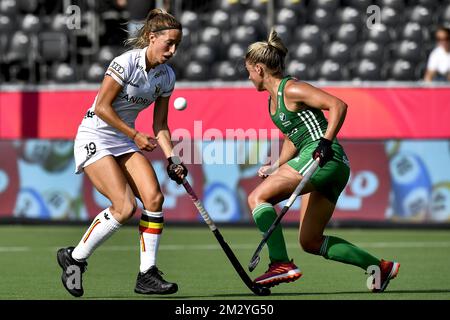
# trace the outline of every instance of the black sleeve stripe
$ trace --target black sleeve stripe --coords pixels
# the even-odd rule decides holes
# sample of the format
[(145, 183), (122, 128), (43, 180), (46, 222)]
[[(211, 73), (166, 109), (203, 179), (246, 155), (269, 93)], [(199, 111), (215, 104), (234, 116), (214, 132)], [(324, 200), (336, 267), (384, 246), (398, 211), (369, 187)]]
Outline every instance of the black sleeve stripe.
[(118, 74), (115, 70), (110, 67), (109, 66), (108, 71), (109, 71), (113, 72), (123, 83), (124, 81), (123, 77)]
[(148, 216), (144, 214), (141, 215), (141, 220), (149, 222), (158, 223), (163, 223), (164, 221), (163, 217), (154, 217)]

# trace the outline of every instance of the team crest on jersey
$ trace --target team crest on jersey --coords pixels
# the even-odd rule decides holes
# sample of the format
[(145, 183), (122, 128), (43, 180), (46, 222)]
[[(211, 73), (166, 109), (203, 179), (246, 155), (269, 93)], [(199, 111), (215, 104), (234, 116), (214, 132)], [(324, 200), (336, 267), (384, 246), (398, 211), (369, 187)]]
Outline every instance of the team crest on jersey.
[(280, 112), (279, 117), (279, 118), (281, 121), (285, 121), (286, 119), (286, 115), (282, 112)]

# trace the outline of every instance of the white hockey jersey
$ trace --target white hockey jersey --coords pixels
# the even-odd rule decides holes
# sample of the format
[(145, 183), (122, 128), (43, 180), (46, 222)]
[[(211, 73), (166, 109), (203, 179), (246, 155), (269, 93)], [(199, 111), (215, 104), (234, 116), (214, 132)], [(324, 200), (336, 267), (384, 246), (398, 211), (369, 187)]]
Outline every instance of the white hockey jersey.
[[(117, 57), (111, 62), (105, 74), (112, 77), (116, 81), (124, 87), (113, 102), (112, 106), (120, 118), (131, 127), (135, 127), (135, 121), (140, 111), (146, 108), (160, 96), (167, 97), (171, 95), (175, 84), (175, 74), (171, 67), (165, 64), (161, 64), (146, 72), (146, 63), (145, 56), (147, 47), (142, 49), (136, 49), (128, 51)], [(111, 126), (95, 115), (94, 109), (98, 95), (86, 113), (78, 129), (77, 139), (113, 140), (109, 142), (114, 145), (114, 140), (126, 140), (130, 139), (120, 131)]]

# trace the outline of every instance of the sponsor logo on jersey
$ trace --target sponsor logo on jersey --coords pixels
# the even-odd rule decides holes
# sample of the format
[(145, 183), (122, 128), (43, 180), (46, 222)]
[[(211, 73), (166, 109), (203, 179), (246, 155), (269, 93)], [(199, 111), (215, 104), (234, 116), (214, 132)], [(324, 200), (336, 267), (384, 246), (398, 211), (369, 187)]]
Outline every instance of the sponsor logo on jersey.
[(285, 121), (286, 119), (286, 115), (282, 112), (280, 112), (279, 117), (279, 118), (281, 121)]
[(139, 85), (136, 84), (131, 82), (132, 81), (126, 81), (128, 82), (124, 82), (134, 87), (139, 88)]
[(120, 65), (117, 63), (113, 61), (110, 67), (114, 70), (120, 74), (123, 74), (124, 72), (124, 68)]
[(95, 116), (95, 112), (93, 111), (88, 110), (85, 115), (84, 117), (85, 119), (88, 118), (93, 118)]
[(127, 94), (124, 95), (120, 97), (120, 98), (125, 100), (129, 102), (131, 102), (137, 104), (141, 104), (145, 106), (146, 106), (149, 104), (149, 100), (145, 98), (135, 96), (131, 96)]
[(156, 79), (159, 78), (161, 76), (166, 74), (166, 71), (162, 70), (158, 72), (154, 75), (155, 80)]

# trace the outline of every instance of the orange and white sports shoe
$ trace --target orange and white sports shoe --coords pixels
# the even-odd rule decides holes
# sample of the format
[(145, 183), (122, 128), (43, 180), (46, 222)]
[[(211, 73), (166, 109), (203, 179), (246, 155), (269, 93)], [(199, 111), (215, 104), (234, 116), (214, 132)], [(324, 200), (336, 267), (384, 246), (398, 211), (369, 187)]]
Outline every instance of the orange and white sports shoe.
[(373, 285), (372, 292), (377, 293), (382, 292), (386, 289), (388, 285), (390, 280), (396, 277), (399, 271), (400, 265), (398, 262), (392, 261), (386, 261), (382, 259), (379, 266), (380, 268), (380, 287), (376, 288), (374, 284), (374, 287)]
[(262, 275), (254, 280), (254, 282), (259, 284), (265, 287), (272, 287), (281, 283), (285, 283), (292, 282), (300, 278), (302, 276), (301, 272), (292, 260), (289, 262), (276, 262), (270, 263), (267, 271)]

